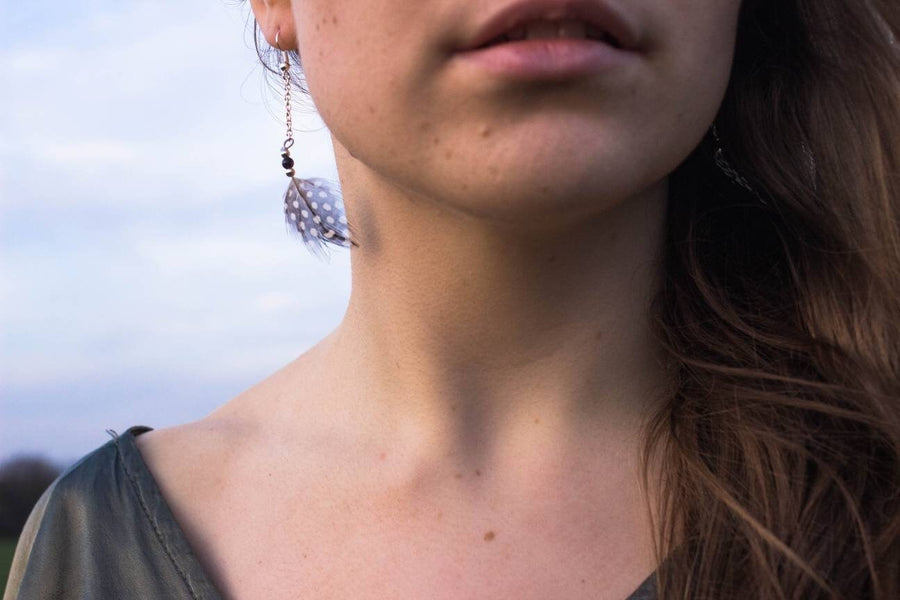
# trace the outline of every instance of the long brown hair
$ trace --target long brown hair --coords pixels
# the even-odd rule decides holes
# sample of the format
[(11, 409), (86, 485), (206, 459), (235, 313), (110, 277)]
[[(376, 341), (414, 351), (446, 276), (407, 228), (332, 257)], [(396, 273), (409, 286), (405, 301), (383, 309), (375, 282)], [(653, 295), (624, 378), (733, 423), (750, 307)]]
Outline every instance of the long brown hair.
[[(896, 0), (743, 0), (731, 80), (715, 124), (727, 160), (743, 178), (746, 188), (715, 165), (715, 141), (708, 135), (670, 177), (665, 284), (655, 301), (659, 339), (673, 359), (675, 391), (648, 425), (644, 459), (644, 483), (658, 490), (657, 550), (659, 599), (808, 600), (817, 598), (895, 600), (900, 597), (900, 222), (900, 3)], [(264, 65), (275, 74), (277, 57), (265, 49), (254, 21), (254, 43)]]
[(715, 140), (709, 135), (671, 176), (667, 227), (666, 282), (655, 303), (659, 337), (674, 360), (676, 391), (650, 422), (644, 458), (645, 484), (659, 487), (657, 542), (659, 597), (665, 599), (800, 599), (893, 600), (900, 598), (900, 232), (900, 4), (897, 0), (749, 0), (742, 4), (732, 76), (715, 125), (726, 159), (748, 185), (715, 166)]

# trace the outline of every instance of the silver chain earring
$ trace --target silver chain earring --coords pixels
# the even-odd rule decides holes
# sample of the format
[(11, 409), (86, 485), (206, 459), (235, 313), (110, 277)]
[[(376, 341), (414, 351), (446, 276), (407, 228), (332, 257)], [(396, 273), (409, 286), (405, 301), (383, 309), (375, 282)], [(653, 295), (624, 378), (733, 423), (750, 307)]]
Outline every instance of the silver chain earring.
[(284, 91), (286, 114), (286, 138), (281, 149), (282, 165), (291, 181), (284, 196), (284, 206), (285, 222), (289, 231), (300, 236), (308, 250), (318, 257), (322, 256), (328, 244), (343, 247), (355, 245), (351, 240), (343, 203), (340, 194), (326, 178), (310, 178), (304, 179), (295, 177), (294, 163), (290, 150), (294, 143), (292, 128), (291, 103), (291, 83), (289, 53), (280, 48), (277, 31), (274, 45), (281, 53), (280, 69), (284, 83)]
[(724, 173), (734, 182), (753, 194), (764, 206), (769, 204), (725, 158), (725, 151), (717, 130), (715, 123), (713, 123), (711, 130), (715, 144), (714, 153), (714, 161), (717, 167)]

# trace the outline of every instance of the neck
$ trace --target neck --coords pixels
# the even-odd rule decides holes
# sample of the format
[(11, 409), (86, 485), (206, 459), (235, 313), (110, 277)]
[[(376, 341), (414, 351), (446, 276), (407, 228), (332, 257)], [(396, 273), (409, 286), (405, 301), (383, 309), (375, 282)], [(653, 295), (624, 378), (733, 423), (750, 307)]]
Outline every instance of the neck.
[[(376, 437), (428, 463), (452, 458), (459, 467), (474, 468), (507, 460), (534, 460), (557, 464), (585, 453), (585, 446), (631, 439), (665, 388), (665, 368), (651, 330), (649, 303), (660, 283), (666, 188), (665, 181), (598, 214), (561, 227), (540, 230), (481, 219), (428, 202), (408, 202), (385, 184), (366, 181), (353, 212), (366, 218), (356, 226), (367, 234), (352, 255), (352, 293), (342, 324), (316, 349), (325, 364), (336, 365), (328, 375), (331, 396), (353, 405), (346, 408)], [(356, 195), (345, 189), (347, 199)]]

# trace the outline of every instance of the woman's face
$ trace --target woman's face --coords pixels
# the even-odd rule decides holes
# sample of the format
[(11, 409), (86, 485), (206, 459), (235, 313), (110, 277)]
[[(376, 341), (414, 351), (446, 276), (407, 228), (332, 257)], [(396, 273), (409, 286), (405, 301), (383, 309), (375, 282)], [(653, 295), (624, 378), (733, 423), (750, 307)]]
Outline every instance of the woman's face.
[[(514, 80), (468, 64), (456, 50), (468, 43), (486, 18), (518, 0), (294, 0), (286, 12), (292, 15), (295, 38), (313, 101), (331, 132), (337, 154), (406, 191), (484, 218), (526, 223), (539, 213), (542, 219), (569, 218), (598, 212), (663, 181), (701, 140), (715, 117), (727, 86), (733, 53), (740, 0), (594, 0), (618, 11), (636, 34), (640, 49), (629, 60), (586, 76), (557, 80)], [(274, 24), (265, 35), (274, 42)]]

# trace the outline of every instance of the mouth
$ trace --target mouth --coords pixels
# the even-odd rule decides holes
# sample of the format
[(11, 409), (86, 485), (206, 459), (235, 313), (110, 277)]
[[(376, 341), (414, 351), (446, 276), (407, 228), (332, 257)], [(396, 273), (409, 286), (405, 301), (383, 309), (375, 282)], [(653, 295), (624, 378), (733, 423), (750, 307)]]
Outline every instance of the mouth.
[(632, 26), (603, 0), (521, 0), (510, 4), (487, 19), (459, 50), (463, 52), (479, 50), (493, 46), (537, 39), (581, 39), (604, 44), (618, 50), (637, 50), (638, 42), (637, 35)]
[(477, 50), (500, 44), (537, 39), (549, 40), (560, 39), (586, 40), (604, 43), (618, 49), (622, 49), (622, 44), (611, 34), (595, 24), (576, 19), (569, 19), (556, 21), (537, 19), (516, 27), (472, 49)]

